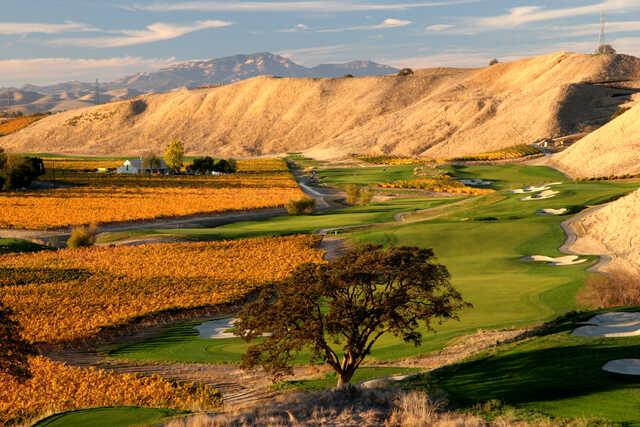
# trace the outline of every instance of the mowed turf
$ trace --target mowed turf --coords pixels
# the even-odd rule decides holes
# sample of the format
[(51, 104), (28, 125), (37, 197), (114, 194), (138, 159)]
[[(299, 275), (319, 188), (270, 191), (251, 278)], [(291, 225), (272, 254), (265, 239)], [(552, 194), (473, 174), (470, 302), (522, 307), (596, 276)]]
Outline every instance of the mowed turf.
[(185, 412), (168, 409), (143, 408), (131, 407), (110, 407), (108, 408), (100, 408), (72, 411), (51, 416), (35, 424), (34, 427), (130, 427), (134, 426), (139, 427), (160, 425), (172, 417)]
[[(576, 210), (620, 196), (638, 187), (638, 183), (593, 182), (573, 183), (557, 172), (547, 167), (506, 166), (476, 166), (457, 169), (456, 173), (467, 178), (479, 178), (493, 180), (497, 189), (507, 189), (532, 184), (567, 181), (554, 189), (560, 191), (560, 196), (548, 200), (525, 202), (520, 200), (523, 196), (504, 190), (451, 206), (445, 215), (432, 220), (402, 224), (386, 224), (347, 235), (359, 244), (407, 245), (434, 248), (439, 261), (449, 268), (454, 284), (474, 307), (461, 313), (459, 321), (449, 321), (436, 326), (437, 334), (424, 330), (424, 343), (418, 347), (404, 343), (395, 336), (384, 336), (373, 349), (371, 359), (393, 360), (427, 353), (441, 348), (454, 337), (472, 333), (480, 329), (519, 327), (549, 320), (576, 308), (575, 295), (587, 276), (585, 269), (596, 260), (593, 256), (587, 264), (564, 267), (557, 267), (523, 261), (522, 257), (529, 255), (560, 255), (559, 248), (567, 239), (559, 224), (568, 217), (546, 217), (535, 214), (541, 208), (571, 207)], [(221, 227), (227, 237), (247, 237), (253, 233), (283, 232), (290, 225), (299, 222), (298, 232), (320, 228), (313, 217), (280, 218), (254, 223), (239, 223)], [(390, 170), (406, 174), (407, 166), (381, 168), (355, 168), (340, 172), (322, 171), (325, 181), (339, 179), (345, 184), (359, 180), (374, 182), (382, 180)], [(188, 356), (199, 361), (237, 361), (244, 348), (242, 343), (234, 340), (216, 340), (215, 349)], [(135, 358), (153, 357), (154, 360), (175, 360), (176, 356), (165, 350), (165, 343), (157, 340), (148, 343)], [(334, 213), (331, 222), (337, 226), (343, 213)], [(364, 213), (375, 206), (358, 208)]]
[(203, 240), (226, 240), (266, 236), (273, 236), (314, 233), (323, 229), (331, 229), (343, 227), (353, 227), (393, 221), (396, 214), (404, 212), (410, 212), (440, 206), (460, 200), (460, 198), (446, 197), (429, 199), (421, 198), (405, 198), (373, 203), (366, 206), (357, 206), (305, 216), (286, 216), (276, 217), (266, 221), (246, 221), (210, 228), (152, 229), (147, 229), (136, 231), (105, 233), (98, 239), (102, 243), (107, 243), (134, 237), (149, 236), (168, 236), (188, 239), (196, 241)]
[(640, 378), (616, 375), (602, 371), (601, 367), (610, 360), (625, 358), (640, 358), (640, 337), (626, 338), (594, 338), (574, 337), (569, 334), (577, 326), (577, 321), (589, 319), (590, 314), (568, 319), (548, 334), (518, 343), (503, 345), (496, 351), (479, 355), (468, 361), (437, 371), (432, 378), (412, 382), (411, 387), (418, 387), (435, 382), (447, 392), (449, 398), (458, 405), (469, 406), (492, 400), (498, 400), (506, 404), (545, 413), (554, 416), (570, 418), (597, 418), (623, 424), (640, 425)]

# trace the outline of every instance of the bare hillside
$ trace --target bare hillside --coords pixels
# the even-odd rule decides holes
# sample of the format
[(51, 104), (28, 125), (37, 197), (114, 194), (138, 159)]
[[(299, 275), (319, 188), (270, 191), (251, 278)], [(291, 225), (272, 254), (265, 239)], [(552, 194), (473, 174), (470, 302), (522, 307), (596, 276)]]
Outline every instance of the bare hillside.
[(569, 175), (579, 178), (598, 177), (621, 176), (629, 174), (633, 175), (640, 174), (640, 105), (636, 105), (611, 122), (582, 139), (565, 151), (554, 156), (548, 160), (548, 164), (562, 170)]
[(613, 260), (603, 268), (608, 271), (619, 270), (626, 270), (640, 275), (640, 208), (640, 189), (627, 196), (596, 210), (591, 211), (577, 218), (572, 226), (578, 237), (571, 249), (581, 253), (609, 255)]
[(618, 88), (608, 86), (606, 82), (640, 80), (640, 59), (622, 55), (597, 56), (566, 53), (558, 53), (479, 69), (426, 69), (406, 77), (393, 76), (326, 79), (259, 77), (226, 86), (145, 96), (135, 101), (119, 102), (57, 114), (0, 140), (0, 145), (13, 150), (86, 154), (135, 154), (150, 150), (159, 151), (172, 138), (184, 140), (188, 152), (242, 156), (302, 151), (318, 157), (339, 157), (351, 153), (381, 153), (407, 155), (422, 155), (443, 158), (489, 151), (545, 138), (572, 134), (587, 125), (606, 123), (626, 99), (626, 93)]

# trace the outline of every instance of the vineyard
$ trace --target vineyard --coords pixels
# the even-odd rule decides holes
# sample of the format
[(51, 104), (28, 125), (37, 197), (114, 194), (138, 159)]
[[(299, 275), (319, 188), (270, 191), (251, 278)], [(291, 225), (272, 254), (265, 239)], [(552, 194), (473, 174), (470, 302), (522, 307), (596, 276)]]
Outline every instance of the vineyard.
[[(55, 176), (59, 188), (16, 193), (0, 193), (0, 227), (39, 229), (62, 228), (76, 225), (145, 220), (240, 210), (285, 206), (289, 200), (301, 198), (302, 194), (283, 161), (278, 159), (264, 159), (239, 162), (240, 173), (216, 177), (206, 176), (151, 176), (90, 173), (79, 171), (91, 165), (84, 161), (59, 160), (79, 169), (67, 170), (60, 168)], [(53, 171), (49, 170), (44, 180), (53, 180)], [(98, 164), (105, 161), (94, 161)]]
[(497, 151), (484, 153), (473, 155), (454, 158), (452, 161), (490, 161), (514, 159), (520, 158), (533, 155), (540, 154), (541, 150), (537, 147), (525, 144), (521, 144)]
[(102, 328), (126, 323), (137, 317), (159, 313), (169, 310), (195, 308), (237, 302), (263, 284), (284, 278), (298, 265), (305, 262), (319, 262), (323, 259), (322, 251), (315, 248), (319, 239), (314, 236), (294, 236), (281, 238), (264, 238), (239, 241), (86, 248), (0, 256), (0, 287), (2, 291), (2, 302), (15, 311), (16, 317), (23, 325), (25, 337), (34, 342), (60, 342), (93, 336)]
[(0, 124), (0, 137), (5, 136), (18, 131), (47, 116), (46, 114), (35, 114), (33, 115), (13, 118), (1, 123)]
[(442, 177), (426, 178), (421, 178), (406, 180), (401, 180), (379, 184), (379, 187), (383, 188), (398, 189), (417, 189), (441, 193), (469, 195), (481, 195), (490, 193), (495, 191), (490, 189), (481, 189), (467, 186), (447, 176), (440, 176)]
[(93, 368), (83, 369), (70, 367), (39, 356), (30, 358), (32, 378), (21, 384), (7, 374), (0, 374), (0, 425), (8, 425), (21, 424), (52, 413), (82, 408), (117, 406), (159, 407), (189, 410), (213, 410), (221, 405), (221, 395), (217, 389), (205, 385), (175, 384), (156, 376), (144, 377), (131, 374), (116, 374)]

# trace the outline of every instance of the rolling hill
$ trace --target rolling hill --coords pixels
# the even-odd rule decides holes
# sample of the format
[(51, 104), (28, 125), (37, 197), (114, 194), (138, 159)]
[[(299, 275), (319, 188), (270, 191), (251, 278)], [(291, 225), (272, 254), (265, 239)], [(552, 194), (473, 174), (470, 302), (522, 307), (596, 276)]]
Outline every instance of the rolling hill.
[(561, 170), (572, 177), (581, 178), (588, 178), (633, 175), (640, 175), (640, 105), (636, 105), (609, 123), (588, 135), (563, 152), (557, 154), (548, 159), (547, 164)]
[(146, 95), (134, 101), (117, 102), (53, 115), (15, 134), (2, 138), (0, 144), (10, 150), (86, 154), (136, 154), (152, 150), (158, 152), (173, 138), (183, 139), (188, 153), (242, 156), (250, 156), (299, 151), (318, 157), (335, 158), (354, 153), (378, 153), (446, 158), (479, 153), (571, 134), (609, 122), (621, 104), (629, 101), (640, 81), (640, 59), (623, 55), (589, 55), (561, 52), (478, 69), (439, 68), (420, 70), (411, 76), (385, 76), (350, 78), (292, 78), (258, 77), (219, 87)]

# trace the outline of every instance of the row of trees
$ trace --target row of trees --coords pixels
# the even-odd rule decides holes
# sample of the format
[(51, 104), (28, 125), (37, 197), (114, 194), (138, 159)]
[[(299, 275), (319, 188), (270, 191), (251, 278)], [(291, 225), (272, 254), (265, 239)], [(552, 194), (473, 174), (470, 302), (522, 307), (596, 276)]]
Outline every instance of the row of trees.
[[(183, 168), (185, 161), (185, 155), (184, 144), (178, 140), (174, 140), (165, 149), (162, 159), (154, 153), (150, 153), (144, 156), (142, 160), (142, 166), (144, 170), (156, 171), (161, 169), (163, 159), (167, 167), (175, 173), (179, 173)], [(192, 163), (187, 168), (187, 172), (192, 173), (207, 174), (212, 172), (227, 173), (235, 173), (237, 170), (237, 165), (235, 159), (215, 159), (209, 156), (194, 158)]]
[(42, 159), (34, 157), (27, 157), (8, 154), (0, 147), (0, 190), (7, 191), (30, 187), (34, 180), (45, 173), (45, 168)]

